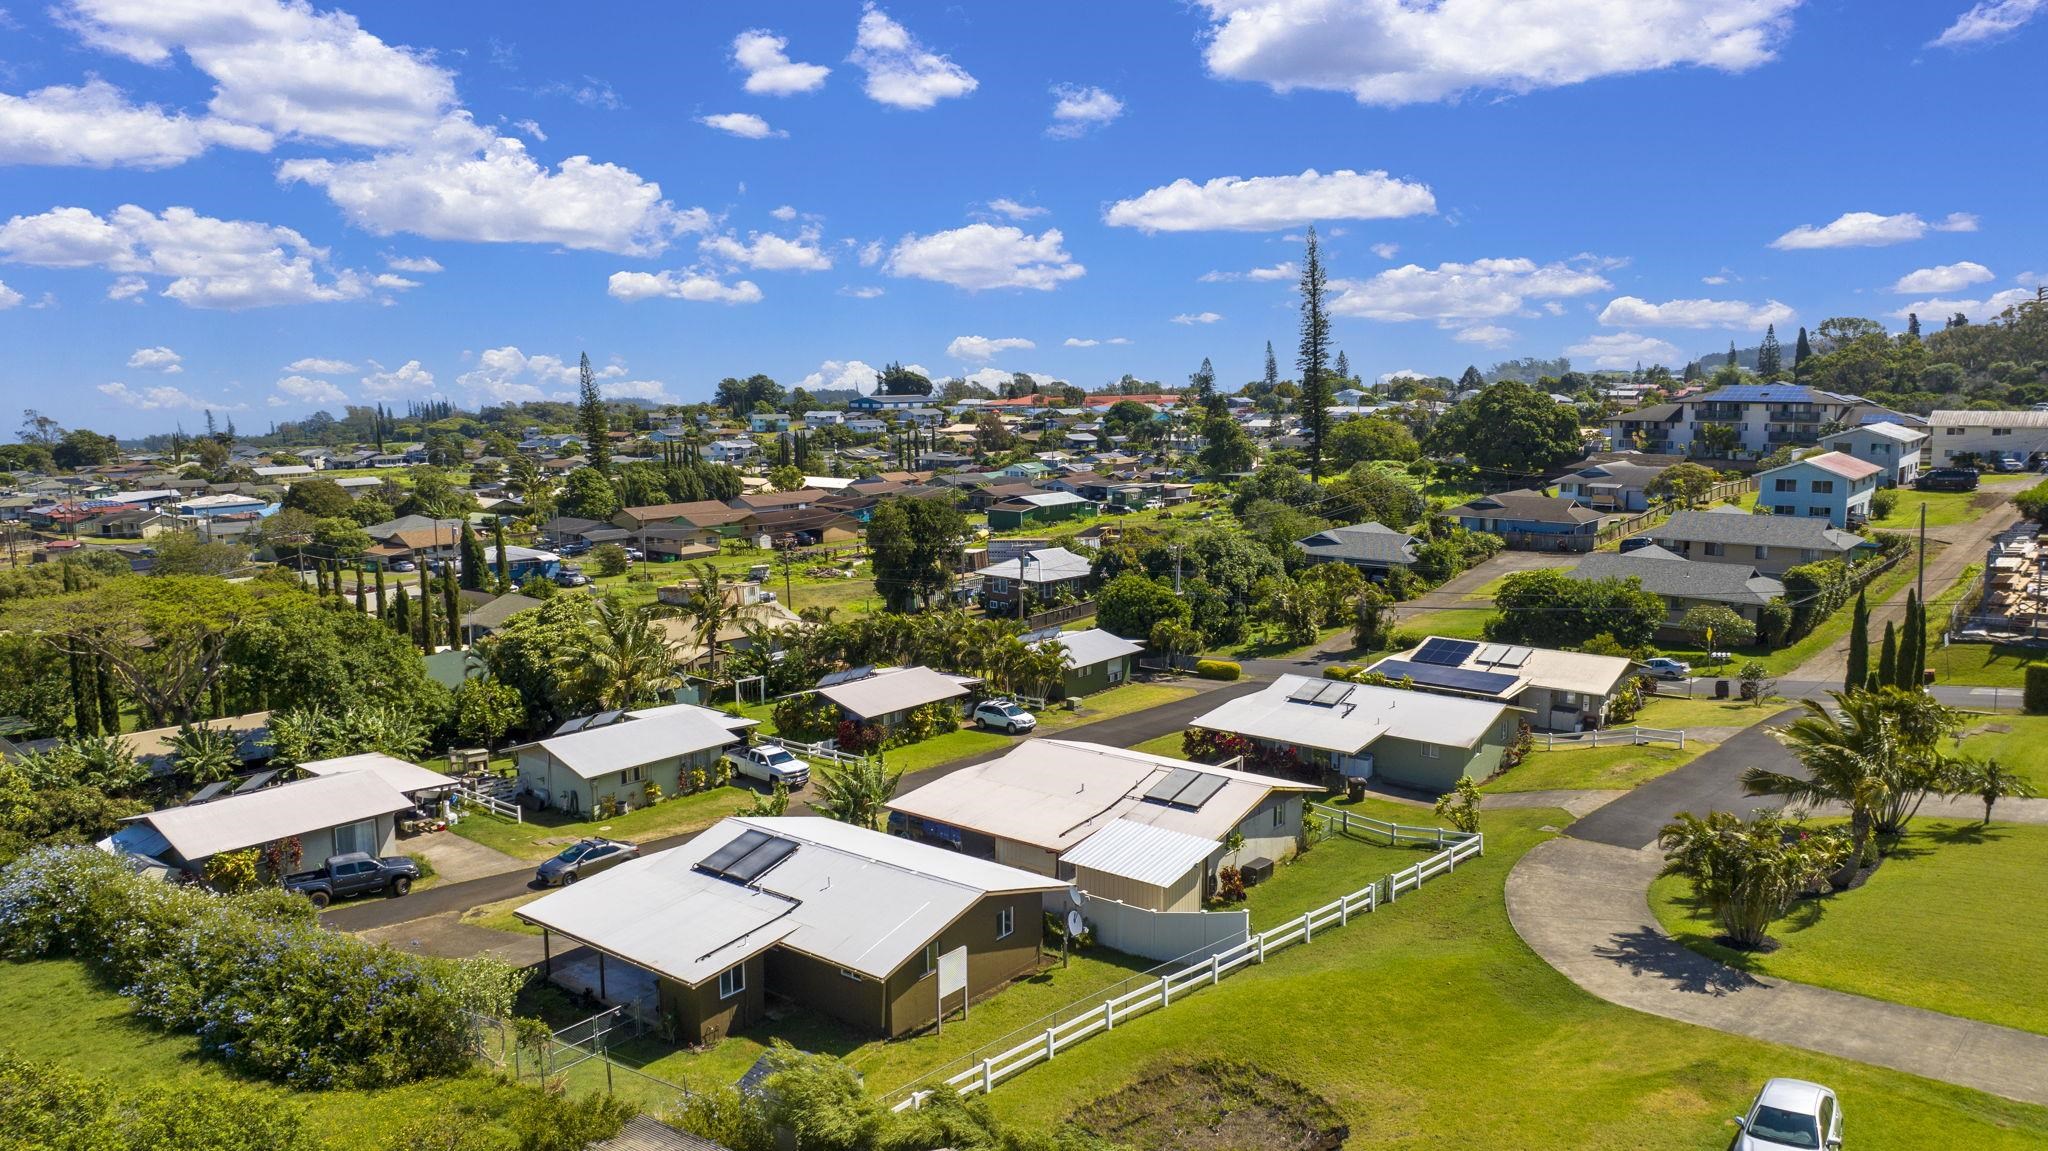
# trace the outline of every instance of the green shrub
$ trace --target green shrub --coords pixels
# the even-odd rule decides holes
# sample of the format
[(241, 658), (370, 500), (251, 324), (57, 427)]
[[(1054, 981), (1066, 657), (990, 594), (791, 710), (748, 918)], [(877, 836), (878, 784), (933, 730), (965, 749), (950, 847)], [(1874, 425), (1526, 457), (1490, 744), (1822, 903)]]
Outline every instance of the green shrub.
[(2044, 480), (2014, 497), (2013, 501), (2022, 513), (2040, 523), (2048, 524), (2048, 480)]
[(1900, 497), (1899, 491), (1894, 488), (1885, 488), (1873, 492), (1871, 518), (1880, 520), (1889, 518), (1896, 510)]
[(1227, 681), (1237, 681), (1242, 676), (1242, 667), (1237, 663), (1230, 660), (1198, 660), (1194, 671), (1199, 678)]
[(2048, 714), (2048, 665), (2034, 665), (2027, 668), (2025, 673), (2023, 703), (2024, 709), (2028, 714)]

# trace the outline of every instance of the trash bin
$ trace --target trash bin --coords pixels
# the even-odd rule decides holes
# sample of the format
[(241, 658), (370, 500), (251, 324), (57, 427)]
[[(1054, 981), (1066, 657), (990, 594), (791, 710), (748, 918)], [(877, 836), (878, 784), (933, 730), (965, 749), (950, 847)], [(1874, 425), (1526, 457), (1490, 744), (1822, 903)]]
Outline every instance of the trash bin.
[(1715, 682), (1715, 690), (1714, 694), (1716, 699), (1729, 699), (1731, 692), (1730, 682), (1726, 679), (1717, 679)]
[(1359, 777), (1347, 777), (1345, 783), (1345, 791), (1347, 800), (1354, 802), (1364, 799), (1366, 795), (1366, 779)]

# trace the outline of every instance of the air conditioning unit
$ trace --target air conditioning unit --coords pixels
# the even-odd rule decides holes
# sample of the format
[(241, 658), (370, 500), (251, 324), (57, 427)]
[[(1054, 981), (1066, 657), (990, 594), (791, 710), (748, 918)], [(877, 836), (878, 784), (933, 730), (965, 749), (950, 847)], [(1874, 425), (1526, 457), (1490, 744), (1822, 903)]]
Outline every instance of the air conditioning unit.
[(1262, 857), (1246, 862), (1240, 866), (1240, 875), (1245, 886), (1251, 887), (1272, 877), (1275, 865), (1273, 860)]

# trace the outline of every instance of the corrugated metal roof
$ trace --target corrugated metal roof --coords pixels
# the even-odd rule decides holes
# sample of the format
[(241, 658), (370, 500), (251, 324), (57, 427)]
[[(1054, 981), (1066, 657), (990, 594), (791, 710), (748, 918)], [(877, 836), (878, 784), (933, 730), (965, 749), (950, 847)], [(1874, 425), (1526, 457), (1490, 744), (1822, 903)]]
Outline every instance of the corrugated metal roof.
[(399, 791), (409, 795), (422, 791), (454, 786), (455, 781), (450, 777), (404, 760), (381, 753), (373, 752), (300, 764), (300, 769), (315, 777), (336, 775), (351, 772), (369, 772)]
[(971, 677), (952, 676), (921, 666), (880, 669), (867, 678), (816, 690), (848, 713), (862, 719), (872, 719), (931, 703), (968, 695), (967, 685), (978, 682)]
[(1063, 863), (1162, 887), (1172, 884), (1221, 849), (1219, 842), (1158, 826), (1118, 818), (1060, 857)]
[[(634, 860), (527, 904), (518, 916), (689, 985), (697, 985), (778, 943), (872, 978), (885, 978), (985, 895), (1063, 889), (1062, 881), (818, 817), (734, 818), (724, 820), (681, 847)], [(751, 828), (796, 842), (794, 852), (747, 887), (698, 869), (697, 864)]]
[(1936, 410), (1928, 418), (1930, 426), (1977, 427), (2010, 427), (2041, 428), (2048, 427), (2048, 411), (2028, 410)]
[(642, 716), (592, 727), (538, 741), (538, 745), (580, 777), (588, 780), (600, 775), (737, 742), (739, 737), (707, 709), (684, 705), (650, 710)]
[(132, 818), (155, 829), (188, 862), (411, 808), (413, 802), (374, 773), (357, 771), (314, 778), (218, 799), (199, 805), (167, 809)]
[(1100, 627), (1064, 633), (1048, 638), (1064, 647), (1066, 666), (1070, 668), (1085, 668), (1143, 651), (1143, 644), (1122, 638)]
[(1196, 718), (1191, 726), (1234, 733), (1279, 744), (1305, 746), (1343, 754), (1357, 754), (1385, 735), (1426, 743), (1469, 748), (1476, 744), (1498, 718), (1505, 704), (1369, 685), (1356, 685), (1342, 703), (1332, 706), (1299, 702), (1290, 698), (1299, 688), (1319, 681), (1292, 674), (1281, 676), (1261, 692), (1233, 699)]

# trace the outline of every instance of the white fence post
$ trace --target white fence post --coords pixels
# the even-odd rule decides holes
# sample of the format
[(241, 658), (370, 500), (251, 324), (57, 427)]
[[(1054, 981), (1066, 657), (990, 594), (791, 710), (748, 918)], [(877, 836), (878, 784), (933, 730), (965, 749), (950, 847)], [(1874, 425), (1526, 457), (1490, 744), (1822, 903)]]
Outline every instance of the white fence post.
[(1056, 1029), (1048, 1028), (1045, 1034), (1046, 1042), (1045, 1052), (1047, 1061), (1053, 1059), (1056, 1053)]
[(1162, 1009), (1170, 1004), (1170, 996), (1171, 988), (1168, 977), (1162, 976), (1159, 982)]
[(992, 1072), (992, 1059), (985, 1058), (981, 1063), (982, 1081), (982, 1092), (985, 1096), (990, 1093), (994, 1084)]

